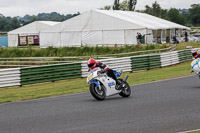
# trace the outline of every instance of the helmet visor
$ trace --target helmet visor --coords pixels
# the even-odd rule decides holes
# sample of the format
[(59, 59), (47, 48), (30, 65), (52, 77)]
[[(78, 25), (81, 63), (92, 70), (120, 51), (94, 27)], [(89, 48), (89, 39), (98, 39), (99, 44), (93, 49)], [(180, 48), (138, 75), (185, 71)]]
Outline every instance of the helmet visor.
[(197, 55), (196, 51), (195, 53), (192, 53), (193, 58), (194, 57), (198, 56)]
[(93, 64), (88, 64), (88, 66), (90, 69), (93, 65), (94, 66), (95, 63), (91, 63)]

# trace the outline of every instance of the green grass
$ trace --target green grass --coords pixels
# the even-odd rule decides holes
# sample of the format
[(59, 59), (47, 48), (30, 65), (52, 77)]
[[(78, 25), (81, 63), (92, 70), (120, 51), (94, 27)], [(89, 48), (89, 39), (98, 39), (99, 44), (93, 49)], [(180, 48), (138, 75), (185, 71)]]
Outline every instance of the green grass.
[(90, 47), (86, 46), (82, 47), (71, 47), (55, 48), (51, 47), (43, 49), (42, 48), (34, 47), (21, 48), (17, 47), (12, 47), (0, 48), (0, 57), (55, 57), (74, 56), (84, 56), (103, 55), (110, 54), (125, 53), (137, 51), (151, 50), (158, 49), (162, 49), (170, 46), (168, 45), (170, 44), (163, 44), (161, 45), (136, 45), (128, 46), (128, 45), (121, 47), (116, 47), (118, 48), (112, 47)]
[(200, 27), (189, 27), (192, 29), (200, 29)]
[(186, 132), (189, 133), (200, 133), (200, 131), (194, 131), (192, 132)]
[[(25, 100), (31, 99), (35, 99), (45, 97), (75, 93), (82, 92), (86, 92), (89, 90), (89, 86), (86, 82), (86, 78), (80, 78), (82, 79), (77, 79), (65, 80), (53, 82), (40, 83), (40, 84), (27, 85), (20, 87), (19, 86), (11, 87), (0, 88), (0, 103)], [(128, 83), (131, 85), (143, 83), (160, 80), (183, 76), (187, 75), (191, 75), (190, 60), (189, 62), (183, 63), (173, 66), (163, 68), (159, 69), (154, 69), (147, 71), (139, 71), (131, 73), (123, 73), (122, 78), (126, 75), (124, 74), (129, 74)]]
[[(118, 48), (112, 47), (87, 47), (89, 46), (81, 47), (71, 47), (55, 48), (51, 47), (47, 48), (31, 47), (22, 48), (16, 47), (10, 47), (0, 48), (0, 57), (58, 57), (77, 56), (89, 56), (100, 55), (117, 54), (133, 52), (140, 51), (153, 50), (166, 48), (170, 46), (170, 44), (159, 44), (155, 45), (136, 45), (128, 46), (128, 45), (121, 47), (116, 47)], [(186, 49), (186, 46), (192, 46), (193, 48), (200, 47), (200, 42), (182, 42), (184, 43), (177, 44), (177, 49), (175, 50), (179, 50)], [(138, 55), (138, 52), (137, 54), (134, 54), (128, 56)], [(148, 53), (139, 53), (140, 54), (146, 54)], [(153, 53), (151, 52), (147, 54)], [(118, 56), (116, 57), (120, 57), (122, 56)]]
[(181, 50), (186, 49), (186, 46), (192, 46), (192, 48), (200, 48), (200, 42), (184, 42), (177, 44), (176, 49), (177, 50)]

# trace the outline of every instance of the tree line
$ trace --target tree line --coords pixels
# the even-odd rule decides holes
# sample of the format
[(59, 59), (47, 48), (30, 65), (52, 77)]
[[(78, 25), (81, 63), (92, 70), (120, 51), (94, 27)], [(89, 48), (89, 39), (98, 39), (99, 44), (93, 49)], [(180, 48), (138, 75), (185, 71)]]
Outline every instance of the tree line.
[[(136, 12), (140, 12), (145, 13), (158, 17), (174, 22), (182, 25), (189, 26), (200, 26), (200, 4), (192, 4), (190, 8), (188, 9), (179, 9), (173, 8), (167, 9), (163, 9), (157, 1), (156, 1), (151, 5), (153, 6), (146, 5), (144, 10), (136, 10)], [(117, 10), (130, 11), (134, 11), (135, 8), (134, 3), (135, 5), (137, 4), (137, 0), (124, 0), (121, 2), (118, 1), (120, 0), (114, 0), (114, 2), (113, 6), (108, 5), (101, 9), (108, 10)], [(131, 7), (133, 8), (130, 8)]]
[(0, 31), (6, 32), (9, 31), (16, 29), (20, 27), (28, 24), (34, 21), (54, 21), (61, 22), (76, 16), (80, 14), (79, 12), (78, 12), (74, 14), (72, 14), (62, 15), (56, 12), (51, 12), (53, 13), (40, 13), (37, 15), (26, 15), (23, 17), (18, 17), (20, 16), (14, 17), (6, 17), (1, 14), (0, 15)]
[[(200, 26), (200, 4), (192, 4), (190, 8), (188, 9), (179, 9), (173, 8), (167, 9), (163, 9), (157, 1), (155, 1), (151, 6), (147, 5), (146, 5), (144, 10), (136, 10), (136, 12), (140, 12), (149, 14), (158, 17), (186, 26)], [(78, 11), (76, 14), (71, 14), (63, 15), (56, 12), (51, 12), (53, 13), (40, 13), (37, 15), (26, 15), (23, 17), (18, 17), (20, 16), (14, 17), (6, 17), (1, 14), (0, 15), (0, 31), (6, 31), (4, 32), (10, 31), (30, 23), (34, 21), (56, 21), (61, 22), (65, 20), (69, 19), (80, 14)], [(119, 10), (130, 11), (134, 11), (137, 3), (137, 0), (123, 0), (121, 3), (120, 0), (114, 0), (113, 6), (109, 5), (99, 9), (110, 10)]]
[(154, 3), (153, 3), (151, 7), (147, 5), (145, 6), (145, 10), (138, 11), (138, 12), (142, 12), (158, 17), (174, 22), (179, 24), (191, 27), (192, 26), (200, 26), (200, 4), (192, 4), (190, 8), (188, 9), (181, 9), (171, 8), (167, 10), (168, 9), (162, 9), (160, 5), (156, 2)]
[(136, 3), (137, 5), (137, 0), (128, 0), (130, 1), (125, 0), (122, 2), (119, 1), (121, 0), (114, 0), (114, 2), (113, 6), (109, 5), (108, 5), (103, 8), (100, 9), (109, 10), (111, 9), (116, 10), (123, 10), (134, 11), (135, 9)]

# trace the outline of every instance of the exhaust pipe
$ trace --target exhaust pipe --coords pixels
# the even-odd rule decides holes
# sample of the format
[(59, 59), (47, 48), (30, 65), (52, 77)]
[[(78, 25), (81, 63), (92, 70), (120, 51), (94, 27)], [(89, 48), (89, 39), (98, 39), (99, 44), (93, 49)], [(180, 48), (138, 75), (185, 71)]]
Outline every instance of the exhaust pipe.
[(129, 75), (126, 75), (123, 80), (124, 82), (128, 79)]

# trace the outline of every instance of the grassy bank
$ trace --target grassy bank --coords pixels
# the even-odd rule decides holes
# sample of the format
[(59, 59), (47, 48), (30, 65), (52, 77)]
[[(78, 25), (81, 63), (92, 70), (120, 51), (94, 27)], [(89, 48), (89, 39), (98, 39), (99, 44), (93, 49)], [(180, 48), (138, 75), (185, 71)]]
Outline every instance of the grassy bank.
[(186, 49), (186, 46), (192, 46), (192, 48), (200, 48), (200, 42), (184, 42), (177, 44), (176, 49), (177, 50), (181, 50)]
[[(0, 57), (58, 57), (77, 56), (87, 56), (102, 55), (115, 54), (132, 52), (150, 50), (162, 49), (165, 48), (170, 47), (170, 44), (159, 44), (155, 45), (136, 45), (128, 46), (128, 45), (121, 47), (86, 47), (88, 46), (82, 47), (73, 47), (55, 48), (51, 47), (47, 48), (31, 47), (23, 48), (14, 47), (0, 48)], [(184, 43), (177, 44), (177, 50), (186, 49), (186, 46), (192, 46), (193, 48), (198, 47), (200, 47), (200, 42), (182, 42)], [(143, 54), (145, 53), (140, 53)]]
[(157, 49), (161, 49), (166, 48), (170, 46), (169, 44), (164, 44), (162, 45), (136, 45), (128, 46), (128, 45), (121, 47), (86, 47), (88, 46), (80, 47), (73, 47), (55, 48), (51, 47), (47, 48), (36, 48), (32, 47), (24, 48), (17, 48), (19, 47), (12, 48), (6, 47), (8, 48), (0, 48), (0, 57), (57, 57), (76, 56), (83, 56), (102, 55), (110, 54), (125, 53), (137, 51), (152, 50)]
[(189, 27), (192, 29), (200, 29), (200, 27)]
[[(0, 103), (2, 103), (14, 101), (18, 101), (31, 99), (35, 99), (45, 97), (60, 95), (89, 91), (88, 90), (89, 85), (86, 82), (86, 78), (80, 78), (82, 79), (77, 79), (65, 80), (54, 82), (49, 82), (31, 85), (27, 85), (22, 87), (15, 86), (17, 87), (12, 87), (0, 88)], [(172, 66), (159, 69), (154, 69), (147, 71), (141, 71), (130, 73), (125, 73), (121, 76), (124, 77), (125, 74), (129, 74), (129, 76), (128, 83), (131, 85), (143, 83), (160, 80), (183, 76), (187, 75), (191, 75), (190, 61), (188, 62)]]

